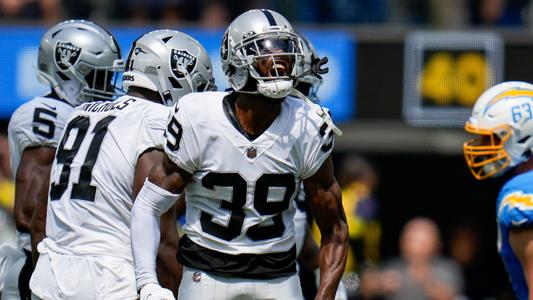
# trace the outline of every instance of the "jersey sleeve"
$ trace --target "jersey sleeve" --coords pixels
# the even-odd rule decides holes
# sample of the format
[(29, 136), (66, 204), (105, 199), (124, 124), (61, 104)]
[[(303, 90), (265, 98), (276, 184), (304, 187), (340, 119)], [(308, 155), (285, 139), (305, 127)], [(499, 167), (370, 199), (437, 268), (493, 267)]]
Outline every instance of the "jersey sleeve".
[(197, 168), (198, 170), (200, 149), (191, 119), (191, 114), (187, 112), (186, 106), (176, 104), (169, 119), (165, 136), (166, 134), (165, 152), (170, 160), (184, 170), (192, 174)]
[(533, 194), (524, 192), (519, 190), (515, 190), (504, 193), (500, 197), (497, 217), (499, 223), (508, 228), (533, 228)]
[(137, 144), (137, 158), (141, 155), (147, 150), (153, 148), (163, 150), (165, 141), (165, 135), (166, 123), (168, 119), (170, 112), (169, 108), (158, 104), (158, 105), (162, 107), (153, 107), (147, 111), (147, 113), (144, 117), (144, 121), (139, 136), (142, 140)]
[(20, 150), (23, 151), (25, 148), (39, 146), (57, 147), (60, 138), (65, 125), (66, 120), (70, 114), (70, 111), (56, 107), (53, 109), (48, 108), (43, 105), (33, 105), (29, 104), (19, 108), (13, 115), (9, 125), (9, 135), (13, 142), (18, 144)]
[(334, 146), (334, 133), (330, 127), (323, 121), (321, 125), (313, 130), (307, 130), (306, 138), (309, 140), (303, 143), (307, 146), (304, 149), (304, 161), (302, 173), (301, 175), (302, 179), (306, 179), (314, 175), (330, 155)]

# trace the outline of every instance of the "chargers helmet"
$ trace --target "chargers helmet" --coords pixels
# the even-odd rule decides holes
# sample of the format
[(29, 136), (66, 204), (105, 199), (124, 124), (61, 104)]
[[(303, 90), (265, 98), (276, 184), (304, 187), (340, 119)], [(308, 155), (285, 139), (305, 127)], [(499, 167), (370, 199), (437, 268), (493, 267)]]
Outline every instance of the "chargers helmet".
[(465, 131), (478, 135), (478, 138), (465, 142), (463, 146), (466, 162), (474, 177), (479, 180), (500, 175), (511, 168), (527, 160), (531, 155), (533, 140), (533, 85), (525, 82), (511, 81), (498, 84), (485, 91), (478, 99), (473, 108), (472, 115), (465, 125)]
[(70, 20), (59, 23), (47, 31), (41, 40), (38, 53), (38, 68), (37, 73), (39, 81), (52, 87), (58, 96), (74, 106), (88, 101), (113, 99), (115, 95), (115, 85), (117, 77), (115, 73), (123, 71), (124, 64), (120, 52), (119, 46), (112, 34), (103, 28), (91, 22), (83, 20)]
[(212, 65), (205, 49), (198, 41), (186, 34), (172, 30), (156, 30), (143, 35), (134, 42), (127, 61), (122, 84), (125, 89), (134, 86), (148, 89), (160, 94), (163, 104), (169, 106), (173, 105), (183, 96), (191, 92), (200, 92), (208, 90), (217, 90), (212, 73)]

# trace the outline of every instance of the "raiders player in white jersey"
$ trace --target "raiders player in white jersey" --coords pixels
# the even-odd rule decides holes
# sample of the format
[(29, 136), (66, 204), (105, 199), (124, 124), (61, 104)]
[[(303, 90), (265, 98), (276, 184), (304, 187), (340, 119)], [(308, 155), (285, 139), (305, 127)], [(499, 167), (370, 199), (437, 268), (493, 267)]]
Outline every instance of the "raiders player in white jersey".
[[(152, 166), (163, 157), (162, 146), (170, 110), (168, 106), (176, 103), (180, 97), (190, 92), (203, 91), (211, 84), (212, 73), (211, 64), (204, 48), (195, 40), (186, 34), (169, 30), (159, 30), (145, 34), (134, 42), (123, 77), (123, 85), (127, 90), (127, 94), (111, 102), (93, 102), (84, 104), (75, 109), (68, 121), (59, 145), (52, 169), (46, 227), (46, 237), (38, 246), (40, 256), (30, 283), (31, 291), (41, 299), (138, 299), (130, 242), (130, 211), (134, 200)], [(178, 283), (175, 255), (177, 240), (175, 215), (171, 212), (166, 219), (168, 234), (167, 242), (172, 246), (164, 259), (173, 265), (173, 285)]]
[(289, 22), (278, 13), (268, 10), (251, 10), (237, 17), (230, 25), (223, 39), (221, 54), (224, 70), (233, 88), (233, 92), (212, 92), (186, 95), (175, 107), (167, 129), (166, 156), (152, 170), (137, 198), (132, 211), (132, 244), (138, 288), (151, 290), (154, 299), (169, 299), (167, 291), (159, 286), (154, 270), (155, 258), (159, 237), (158, 216), (170, 208), (184, 189), (186, 193), (186, 222), (183, 229), (185, 233), (180, 240), (178, 258), (184, 268), (178, 299), (303, 299), (296, 270), (296, 252), (293, 220), (295, 209), (293, 203), (299, 184), (303, 180), (313, 214), (322, 233), (322, 245), (320, 251), (321, 279), (317, 299), (333, 299), (346, 262), (348, 233), (339, 187), (334, 177), (330, 154), (333, 147), (333, 123), (319, 106), (286, 96), (293, 90), (293, 79), (302, 75), (303, 67), (300, 41)]
[[(50, 171), (56, 148), (66, 120), (75, 106), (96, 98), (107, 98), (113, 96), (113, 90), (99, 77), (94, 81), (96, 75), (111, 76), (121, 61), (118, 45), (107, 31), (91, 22), (79, 20), (71, 20), (54, 25), (41, 39), (38, 55), (38, 77), (41, 82), (50, 86), (52, 90), (48, 95), (34, 98), (21, 106), (13, 113), (8, 126), (8, 137), (12, 172), (15, 176), (16, 191), (15, 196), (15, 219), (17, 227), (17, 245), (25, 253), (12, 263), (6, 270), (2, 299), (30, 299), (29, 280), (33, 270), (30, 235), (32, 216), (39, 196), (46, 198)], [(97, 50), (101, 55), (93, 54)]]

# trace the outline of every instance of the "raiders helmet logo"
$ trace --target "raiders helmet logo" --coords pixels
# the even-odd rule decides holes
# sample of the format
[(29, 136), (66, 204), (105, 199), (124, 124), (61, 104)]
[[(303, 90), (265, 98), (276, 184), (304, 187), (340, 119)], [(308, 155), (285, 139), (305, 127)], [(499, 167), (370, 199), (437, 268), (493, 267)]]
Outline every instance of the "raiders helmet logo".
[(69, 42), (64, 42), (58, 41), (55, 48), (55, 61), (59, 69), (64, 71), (68, 70), (71, 65), (74, 66), (80, 58), (81, 48), (76, 46)]
[(171, 69), (175, 77), (180, 78), (184, 78), (184, 70), (190, 74), (195, 68), (197, 60), (196, 57), (191, 54), (186, 50), (182, 50), (172, 49), (171, 54)]

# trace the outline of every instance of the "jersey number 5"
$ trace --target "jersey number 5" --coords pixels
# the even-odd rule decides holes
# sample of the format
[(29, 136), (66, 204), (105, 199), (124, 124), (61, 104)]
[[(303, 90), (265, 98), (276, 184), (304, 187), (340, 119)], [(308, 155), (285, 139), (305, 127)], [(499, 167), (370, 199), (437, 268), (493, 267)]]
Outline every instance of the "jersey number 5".
[[(32, 129), (33, 133), (40, 135), (48, 139), (54, 138), (55, 129), (55, 125), (53, 120), (49, 119), (50, 118), (56, 119), (57, 113), (52, 111), (41, 108), (36, 108), (34, 112), (33, 121), (34, 124)], [(46, 127), (46, 131), (41, 128), (42, 126)], [(48, 118), (42, 117), (44, 116), (50, 117)]]
[[(274, 215), (272, 218), (272, 225), (259, 226), (259, 224), (252, 226), (247, 230), (246, 235), (253, 240), (262, 240), (274, 238), (282, 236), (285, 229), (283, 222), (281, 213), (285, 210), (289, 208), (289, 203), (295, 191), (295, 182), (293, 174), (264, 174), (255, 182), (254, 201), (254, 208), (261, 215)], [(226, 227), (212, 221), (213, 215), (203, 211), (201, 213), (201, 225), (203, 231), (224, 240), (229, 241), (237, 237), (241, 234), (243, 223), (244, 225), (245, 214), (243, 208), (246, 203), (247, 188), (248, 184), (240, 174), (236, 173), (218, 173), (210, 172), (202, 178), (202, 185), (206, 188), (214, 190), (215, 186), (228, 187), (232, 188), (232, 197), (231, 201), (221, 200), (221, 208), (232, 212)], [(282, 201), (268, 201), (268, 195), (269, 189), (277, 187), (285, 188), (284, 196)]]
[[(62, 164), (62, 170), (59, 177), (59, 181), (51, 184), (50, 193), (51, 200), (59, 200), (67, 188), (69, 184), (71, 169), (71, 165), (80, 148), (90, 126), (90, 121), (88, 117), (82, 116), (78, 116), (69, 122), (59, 145), (56, 156), (57, 164)], [(97, 159), (101, 144), (107, 132), (108, 125), (116, 118), (113, 116), (108, 116), (97, 123), (92, 132), (94, 134), (89, 146), (84, 162), (80, 170), (78, 182), (73, 184), (70, 199), (74, 199), (90, 201), (94, 201), (96, 187), (91, 185), (92, 171)], [(74, 142), (70, 145), (66, 145), (73, 130), (77, 130), (76, 136)]]

